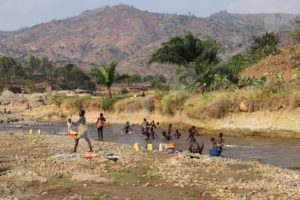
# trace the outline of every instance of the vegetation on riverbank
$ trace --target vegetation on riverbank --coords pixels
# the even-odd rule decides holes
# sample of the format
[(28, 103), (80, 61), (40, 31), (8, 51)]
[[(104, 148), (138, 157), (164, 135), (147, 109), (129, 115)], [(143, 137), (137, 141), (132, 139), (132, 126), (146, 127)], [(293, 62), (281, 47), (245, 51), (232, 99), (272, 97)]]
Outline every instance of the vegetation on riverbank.
[(176, 91), (164, 92), (154, 91), (147, 93), (148, 98), (136, 97), (129, 94), (116, 96), (112, 98), (104, 97), (54, 97), (53, 99), (55, 106), (69, 112), (68, 114), (72, 114), (82, 109), (89, 111), (106, 111), (112, 113), (132, 113), (144, 110), (150, 113), (155, 112), (163, 115), (172, 116), (179, 113), (183, 113), (193, 119), (216, 119), (224, 117), (229, 113), (248, 112), (250, 113), (258, 111), (271, 111), (290, 110), (300, 108), (300, 91), (295, 91), (285, 90), (273, 93), (266, 89), (247, 90), (216, 92), (205, 93), (204, 95), (190, 93), (186, 91)]

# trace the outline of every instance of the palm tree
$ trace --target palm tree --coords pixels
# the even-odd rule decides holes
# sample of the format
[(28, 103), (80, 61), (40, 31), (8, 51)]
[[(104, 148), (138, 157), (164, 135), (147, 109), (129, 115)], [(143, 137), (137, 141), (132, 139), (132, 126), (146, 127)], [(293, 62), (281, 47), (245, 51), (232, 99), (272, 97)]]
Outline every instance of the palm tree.
[(109, 97), (112, 97), (111, 88), (112, 84), (116, 81), (116, 68), (118, 64), (118, 62), (114, 60), (107, 66), (98, 68), (96, 67), (92, 67), (90, 75), (96, 80), (98, 84), (102, 84), (106, 86)]

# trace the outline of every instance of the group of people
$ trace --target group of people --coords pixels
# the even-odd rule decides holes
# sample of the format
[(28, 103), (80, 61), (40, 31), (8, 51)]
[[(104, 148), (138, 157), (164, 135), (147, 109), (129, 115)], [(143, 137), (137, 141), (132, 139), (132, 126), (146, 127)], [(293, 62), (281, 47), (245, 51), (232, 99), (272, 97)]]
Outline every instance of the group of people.
[[(140, 126), (141, 128), (141, 134), (145, 136), (145, 140), (153, 140), (157, 138), (160, 138), (155, 131), (161, 129), (160, 123), (158, 122), (153, 121), (149, 123), (146, 118), (145, 118), (141, 124)], [(173, 139), (180, 139), (181, 135), (181, 134), (177, 128), (174, 133), (172, 124), (170, 124), (169, 123), (168, 128), (166, 131), (162, 131), (162, 135), (164, 140), (167, 141), (169, 141)]]
[[(78, 134), (75, 139), (75, 143), (74, 148), (72, 152), (76, 152), (80, 139), (84, 138), (88, 144), (89, 148), (89, 152), (93, 151), (91, 143), (89, 138), (88, 129), (86, 124), (85, 111), (81, 109), (79, 113), (79, 118), (76, 122), (72, 122), (69, 118), (67, 123), (68, 131), (71, 132), (74, 126), (78, 126)], [(155, 131), (161, 129), (160, 123), (153, 121), (148, 123), (146, 117), (140, 125), (141, 129), (141, 134), (145, 136), (145, 140), (149, 141), (161, 137)], [(195, 126), (192, 126), (188, 131), (189, 134), (187, 140), (185, 141), (190, 143), (189, 152), (202, 154), (203, 149), (205, 144), (200, 145), (196, 138), (199, 134)], [(169, 123), (167, 130), (162, 131), (162, 136), (165, 141), (169, 141), (173, 139), (181, 139), (181, 134), (177, 128), (174, 133), (173, 129), (173, 125)], [(106, 120), (102, 112), (96, 122), (98, 138), (101, 142), (103, 139), (103, 132), (104, 124)], [(223, 133), (220, 133), (218, 140), (213, 137), (211, 139), (213, 149), (221, 150), (225, 142), (223, 137)], [(133, 132), (133, 128), (131, 127), (129, 122), (127, 121), (125, 125), (121, 130), (121, 133), (125, 134), (129, 134)]]

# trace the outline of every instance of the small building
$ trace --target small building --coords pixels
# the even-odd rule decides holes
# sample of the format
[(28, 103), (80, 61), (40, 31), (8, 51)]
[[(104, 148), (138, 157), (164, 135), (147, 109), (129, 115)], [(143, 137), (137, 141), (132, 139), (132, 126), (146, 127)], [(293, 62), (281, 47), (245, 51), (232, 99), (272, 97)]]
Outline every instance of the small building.
[(42, 90), (49, 95), (52, 95), (52, 89), (51, 85), (46, 82), (40, 82), (42, 83), (37, 83), (35, 84), (35, 88), (38, 90)]

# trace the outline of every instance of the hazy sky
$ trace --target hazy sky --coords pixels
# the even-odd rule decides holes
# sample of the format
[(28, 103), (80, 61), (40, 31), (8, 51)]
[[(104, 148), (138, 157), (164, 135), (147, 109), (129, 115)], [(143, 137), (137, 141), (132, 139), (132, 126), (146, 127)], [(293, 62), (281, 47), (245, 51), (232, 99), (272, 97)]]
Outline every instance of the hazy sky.
[(273, 12), (296, 13), (300, 13), (300, 0), (0, 0), (0, 30), (3, 31), (16, 30), (23, 27), (30, 26), (43, 22), (49, 21), (53, 19), (59, 19), (77, 15), (84, 11), (84, 10), (97, 8), (106, 5), (113, 5), (121, 3), (131, 5), (139, 9), (157, 12), (187, 14), (190, 12), (198, 16), (204, 17), (221, 10), (227, 10), (234, 13), (268, 13)]

